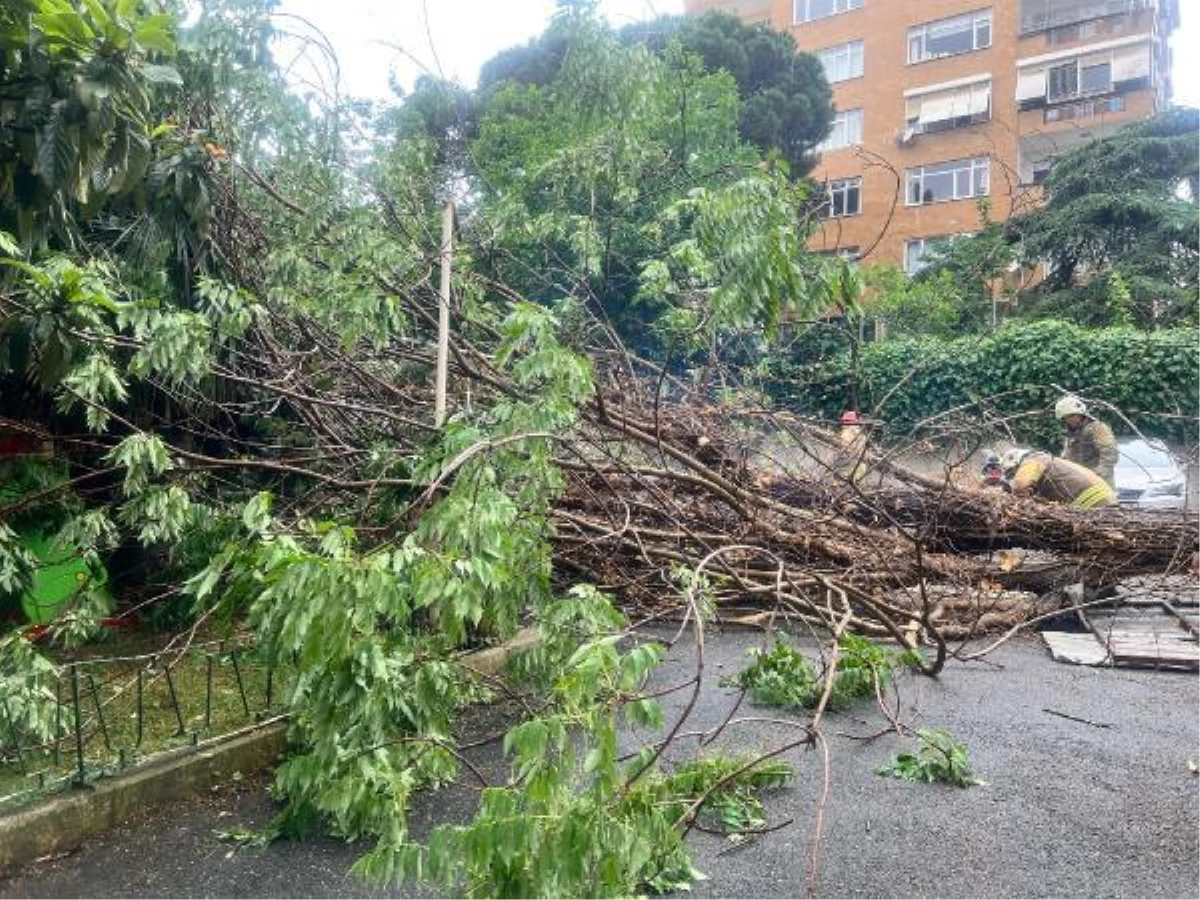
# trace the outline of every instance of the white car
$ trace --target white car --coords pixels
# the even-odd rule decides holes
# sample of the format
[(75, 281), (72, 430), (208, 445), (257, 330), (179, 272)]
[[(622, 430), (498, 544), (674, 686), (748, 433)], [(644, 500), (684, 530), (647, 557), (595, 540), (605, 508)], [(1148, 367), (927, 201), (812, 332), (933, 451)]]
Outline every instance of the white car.
[(1161, 441), (1136, 438), (1120, 438), (1118, 442), (1119, 457), (1113, 474), (1119, 502), (1122, 507), (1153, 510), (1184, 510), (1186, 498), (1186, 475), (1181, 465)]

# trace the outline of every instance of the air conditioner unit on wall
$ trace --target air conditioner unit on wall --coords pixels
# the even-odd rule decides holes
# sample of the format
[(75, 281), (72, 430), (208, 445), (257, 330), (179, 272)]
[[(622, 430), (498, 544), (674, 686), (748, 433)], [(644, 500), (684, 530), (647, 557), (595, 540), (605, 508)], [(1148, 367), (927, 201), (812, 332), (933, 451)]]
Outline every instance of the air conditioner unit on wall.
[(916, 128), (910, 126), (897, 129), (895, 136), (895, 143), (899, 146), (909, 146), (913, 144), (918, 133)]

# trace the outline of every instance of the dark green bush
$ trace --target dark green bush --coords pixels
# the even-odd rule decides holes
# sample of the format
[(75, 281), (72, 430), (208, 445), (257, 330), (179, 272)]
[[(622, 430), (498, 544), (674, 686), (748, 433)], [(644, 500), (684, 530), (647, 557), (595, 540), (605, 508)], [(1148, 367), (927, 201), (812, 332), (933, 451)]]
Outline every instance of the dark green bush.
[[(928, 420), (950, 411), (973, 422), (1003, 421), (1015, 439), (1054, 447), (1058, 439), (1058, 427), (1049, 413), (1060, 394), (1054, 386), (1115, 407), (1129, 422), (1101, 409), (1100, 415), (1120, 434), (1138, 430), (1149, 436), (1182, 443), (1195, 443), (1200, 392), (1200, 355), (1196, 329), (1182, 328), (1145, 332), (1130, 328), (1089, 329), (1058, 320), (1010, 323), (991, 334), (947, 341), (933, 338), (900, 339), (864, 345), (860, 353), (858, 386), (859, 406), (886, 422), (885, 438), (896, 440), (937, 434)], [(812, 361), (795, 356), (779, 364), (769, 389), (778, 402), (805, 413), (832, 419), (848, 404), (851, 358), (845, 353)]]

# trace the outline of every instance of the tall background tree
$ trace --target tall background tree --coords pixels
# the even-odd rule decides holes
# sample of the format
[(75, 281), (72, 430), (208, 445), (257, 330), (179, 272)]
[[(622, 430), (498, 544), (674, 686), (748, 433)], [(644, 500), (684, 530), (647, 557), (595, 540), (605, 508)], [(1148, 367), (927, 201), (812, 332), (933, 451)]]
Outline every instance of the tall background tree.
[(1029, 297), (1029, 314), (1062, 316), (1088, 325), (1128, 322), (1146, 327), (1197, 322), (1200, 256), (1197, 210), (1197, 161), (1200, 156), (1200, 117), (1195, 109), (1180, 108), (1128, 126), (1114, 136), (1079, 147), (1057, 160), (1046, 180), (1046, 205), (1009, 222), (1009, 239), (1017, 241), (1024, 262), (1045, 261), (1047, 278)]

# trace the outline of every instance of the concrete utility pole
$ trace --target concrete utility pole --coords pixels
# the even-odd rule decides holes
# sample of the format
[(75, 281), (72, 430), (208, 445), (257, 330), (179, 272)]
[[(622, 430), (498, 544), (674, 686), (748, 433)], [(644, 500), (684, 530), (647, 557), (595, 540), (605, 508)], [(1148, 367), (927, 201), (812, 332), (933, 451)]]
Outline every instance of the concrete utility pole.
[(452, 201), (448, 201), (444, 210), (441, 253), (441, 268), (435, 389), (435, 427), (441, 428), (446, 421), (449, 330), (450, 326), (450, 294), (455, 208)]

